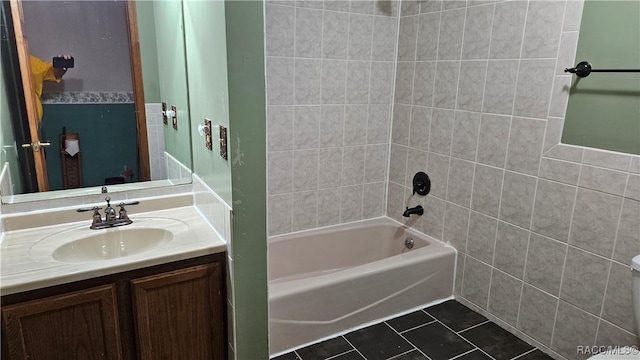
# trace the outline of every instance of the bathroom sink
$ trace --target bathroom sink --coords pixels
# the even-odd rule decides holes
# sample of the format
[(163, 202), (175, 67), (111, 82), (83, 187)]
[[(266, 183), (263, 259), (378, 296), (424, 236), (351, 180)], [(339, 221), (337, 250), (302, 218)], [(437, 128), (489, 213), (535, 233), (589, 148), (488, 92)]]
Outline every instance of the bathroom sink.
[(169, 242), (173, 239), (173, 233), (164, 229), (152, 228), (133, 228), (131, 229), (118, 229), (114, 231), (109, 231), (85, 237), (79, 239), (65, 244), (57, 248), (53, 251), (52, 256), (55, 260), (74, 263), (83, 262), (107, 260), (134, 255), (152, 250)]

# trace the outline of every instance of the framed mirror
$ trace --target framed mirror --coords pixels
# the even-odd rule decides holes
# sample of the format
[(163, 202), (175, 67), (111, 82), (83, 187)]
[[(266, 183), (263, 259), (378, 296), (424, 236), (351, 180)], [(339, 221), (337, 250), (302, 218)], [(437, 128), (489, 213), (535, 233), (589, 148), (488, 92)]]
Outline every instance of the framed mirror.
[[(191, 154), (179, 151), (190, 138), (181, 1), (26, 1), (12, 0), (3, 2), (3, 32), (9, 35), (3, 45), (3, 68), (2, 72), (4, 105), (2, 109), (2, 164), (9, 163), (7, 173), (2, 176), (2, 203), (9, 203), (99, 193), (105, 185), (109, 192), (191, 182)], [(40, 98), (42, 105), (41, 118), (34, 122), (26, 115), (30, 97), (23, 95), (34, 91), (24, 89), (33, 79), (25, 81), (20, 69), (24, 71), (26, 60), (34, 56), (46, 63), (62, 53), (74, 56), (74, 68), (68, 68), (61, 81), (44, 81)], [(162, 101), (177, 110), (163, 123)], [(38, 169), (34, 142), (41, 143), (42, 167)], [(28, 51), (20, 57), (19, 51), (24, 44)], [(20, 14), (21, 21), (15, 22), (16, 14)], [(173, 119), (179, 120), (174, 128)]]

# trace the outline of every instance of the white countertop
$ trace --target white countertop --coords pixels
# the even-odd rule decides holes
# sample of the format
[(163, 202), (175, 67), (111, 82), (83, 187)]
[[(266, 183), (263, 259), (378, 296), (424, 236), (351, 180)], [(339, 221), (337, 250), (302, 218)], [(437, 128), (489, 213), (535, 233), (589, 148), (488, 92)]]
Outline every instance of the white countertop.
[[(7, 231), (0, 247), (0, 294), (5, 295), (97, 277), (140, 268), (226, 251), (226, 244), (211, 228), (192, 206), (183, 207), (139, 213), (130, 212), (129, 216), (133, 223), (122, 227), (99, 230), (90, 230), (91, 212), (87, 213), (86, 220), (55, 225)], [(159, 224), (164, 224), (163, 219), (166, 219), (166, 229), (172, 231), (175, 236), (170, 242), (138, 254), (106, 260), (78, 263), (68, 263), (55, 260), (52, 255), (54, 249), (74, 239), (109, 231), (117, 231), (128, 228), (145, 227), (152, 221), (155, 228)], [(69, 233), (69, 237), (59, 235)]]

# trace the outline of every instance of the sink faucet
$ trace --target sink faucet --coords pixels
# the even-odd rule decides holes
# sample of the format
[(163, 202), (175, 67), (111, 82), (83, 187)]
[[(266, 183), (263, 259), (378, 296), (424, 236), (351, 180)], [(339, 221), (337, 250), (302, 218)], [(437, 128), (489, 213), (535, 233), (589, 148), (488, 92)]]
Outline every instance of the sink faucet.
[(105, 216), (103, 219), (99, 211), (101, 208), (97, 206), (89, 208), (83, 208), (77, 209), (77, 212), (93, 211), (92, 222), (90, 229), (95, 230), (131, 224), (132, 220), (128, 216), (125, 206), (140, 204), (138, 201), (128, 202), (122, 202), (117, 205), (120, 209), (117, 216), (114, 208), (110, 205), (111, 198), (107, 196), (105, 199), (107, 205), (104, 212)]
[(410, 215), (415, 214), (421, 216), (423, 215), (424, 211), (423, 207), (420, 205), (415, 206), (417, 207), (410, 208), (406, 207), (406, 209), (403, 213), (403, 216), (406, 217), (410, 217)]

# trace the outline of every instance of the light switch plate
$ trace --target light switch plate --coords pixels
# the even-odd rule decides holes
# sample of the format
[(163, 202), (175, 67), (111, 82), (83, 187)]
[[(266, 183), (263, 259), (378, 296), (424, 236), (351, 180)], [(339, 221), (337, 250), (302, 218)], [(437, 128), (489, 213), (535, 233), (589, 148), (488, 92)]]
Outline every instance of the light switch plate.
[(166, 125), (168, 125), (168, 117), (166, 111), (167, 113), (167, 106), (166, 102), (162, 102), (162, 109), (163, 123)]
[(173, 111), (173, 116), (172, 120), (173, 128), (176, 130), (178, 130), (177, 113), (177, 111), (176, 106), (171, 106), (171, 110)]
[(227, 160), (227, 128), (221, 125), (219, 125), (219, 133), (220, 151), (220, 155), (223, 159)]
[(205, 118), (204, 121), (205, 128), (204, 129), (205, 145), (208, 150), (212, 151), (212, 143), (211, 124), (211, 120)]

